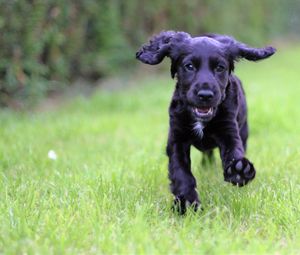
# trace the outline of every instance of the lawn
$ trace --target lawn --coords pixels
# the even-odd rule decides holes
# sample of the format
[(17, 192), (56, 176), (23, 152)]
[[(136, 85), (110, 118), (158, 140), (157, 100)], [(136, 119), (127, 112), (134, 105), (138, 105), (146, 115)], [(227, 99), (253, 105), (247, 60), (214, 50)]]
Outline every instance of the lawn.
[[(246, 187), (238, 188), (224, 182), (220, 160), (211, 166), (201, 167), (201, 155), (197, 150), (192, 151), (193, 170), (198, 182), (198, 189), (204, 208), (203, 212), (195, 214), (189, 210), (185, 217), (177, 216), (170, 210), (172, 199), (168, 186), (167, 169), (167, 159), (165, 152), (168, 127), (168, 116), (167, 109), (174, 85), (167, 71), (158, 77), (145, 73), (144, 78), (132, 80), (130, 88), (116, 91), (98, 90), (90, 98), (77, 96), (55, 109), (22, 113), (2, 109), (0, 113), (0, 254), (200, 254), (300, 254), (300, 103), (299, 47), (282, 48), (270, 59), (257, 63), (242, 61), (236, 66), (236, 72), (244, 83), (249, 107), (250, 135), (247, 155), (254, 163), (257, 169), (256, 179)], [(48, 159), (49, 150), (54, 150), (57, 156), (56, 160)]]

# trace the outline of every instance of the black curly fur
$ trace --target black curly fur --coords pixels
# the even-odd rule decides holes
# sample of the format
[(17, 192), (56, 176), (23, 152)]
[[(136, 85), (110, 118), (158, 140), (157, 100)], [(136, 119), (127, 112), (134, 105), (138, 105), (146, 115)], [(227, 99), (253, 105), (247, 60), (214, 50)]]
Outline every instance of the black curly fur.
[(274, 47), (258, 48), (253, 48), (237, 41), (232, 37), (214, 34), (208, 34), (197, 37), (192, 37), (184, 32), (165, 31), (154, 37), (137, 52), (136, 57), (144, 63), (153, 65), (161, 62), (165, 56), (171, 58), (171, 75), (177, 77), (177, 84), (169, 108), (170, 124), (167, 148), (167, 154), (169, 158), (169, 178), (171, 182), (171, 190), (175, 197), (174, 208), (182, 215), (186, 210), (186, 206), (190, 204), (195, 211), (200, 207), (200, 201), (196, 189), (196, 181), (191, 170), (190, 149), (192, 145), (206, 154), (210, 154), (214, 148), (219, 148), (224, 171), (224, 180), (238, 186), (244, 186), (255, 177), (255, 169), (253, 165), (245, 156), (246, 145), (248, 136), (247, 110), (245, 97), (241, 82), (233, 73), (235, 61), (242, 58), (254, 61), (264, 59), (275, 53)]

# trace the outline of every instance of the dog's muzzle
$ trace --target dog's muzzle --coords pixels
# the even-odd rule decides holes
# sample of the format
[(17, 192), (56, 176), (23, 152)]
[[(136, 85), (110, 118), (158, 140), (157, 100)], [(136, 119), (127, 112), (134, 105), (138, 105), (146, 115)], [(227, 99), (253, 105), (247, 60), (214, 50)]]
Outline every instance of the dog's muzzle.
[(191, 98), (193, 99), (189, 101), (192, 109), (192, 112), (194, 116), (197, 120), (204, 121), (209, 121), (213, 118), (215, 111), (216, 107), (215, 105), (217, 104), (215, 98), (216, 100), (215, 95), (213, 91), (205, 89), (201, 89)]

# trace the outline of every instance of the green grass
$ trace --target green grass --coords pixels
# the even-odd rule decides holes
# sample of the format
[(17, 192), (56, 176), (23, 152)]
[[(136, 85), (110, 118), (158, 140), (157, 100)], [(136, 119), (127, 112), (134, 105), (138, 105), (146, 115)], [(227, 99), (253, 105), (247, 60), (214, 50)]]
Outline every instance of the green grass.
[[(205, 210), (201, 213), (195, 214), (189, 211), (185, 217), (175, 216), (170, 209), (172, 197), (168, 189), (167, 162), (165, 151), (168, 127), (167, 109), (174, 85), (169, 76), (157, 77), (146, 75), (144, 79), (133, 81), (130, 89), (115, 92), (99, 91), (90, 98), (76, 98), (55, 110), (29, 113), (18, 113), (3, 109), (0, 115), (0, 253), (7, 254), (216, 254), (300, 254), (300, 145), (299, 68), (300, 48), (294, 47), (289, 49), (284, 49), (268, 60), (258, 63), (241, 62), (237, 66), (237, 73), (244, 83), (249, 106), (250, 134), (248, 156), (254, 163), (257, 169), (257, 178), (244, 188), (236, 188), (224, 182), (219, 158), (216, 164), (205, 168), (200, 167), (201, 155), (196, 150), (192, 151), (193, 172), (197, 178), (200, 196)], [(47, 156), (49, 149), (57, 153), (57, 160), (50, 160)]]

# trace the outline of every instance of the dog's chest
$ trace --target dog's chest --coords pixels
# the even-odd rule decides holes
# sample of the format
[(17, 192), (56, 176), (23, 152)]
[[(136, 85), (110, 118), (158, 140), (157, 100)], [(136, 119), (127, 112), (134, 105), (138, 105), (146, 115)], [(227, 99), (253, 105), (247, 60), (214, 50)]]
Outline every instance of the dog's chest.
[(202, 137), (203, 139), (203, 130), (205, 126), (201, 121), (198, 121), (194, 122), (192, 130), (195, 135), (201, 139)]

